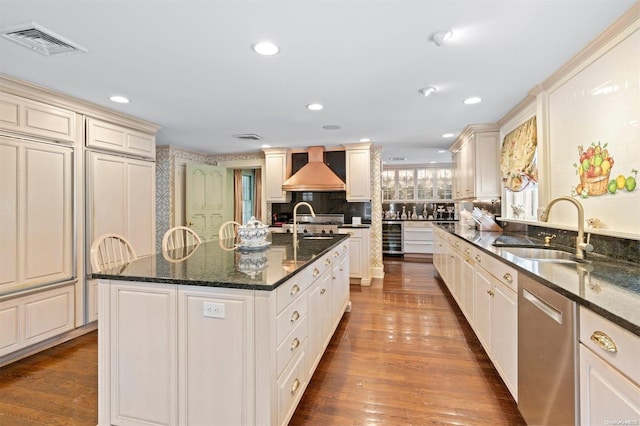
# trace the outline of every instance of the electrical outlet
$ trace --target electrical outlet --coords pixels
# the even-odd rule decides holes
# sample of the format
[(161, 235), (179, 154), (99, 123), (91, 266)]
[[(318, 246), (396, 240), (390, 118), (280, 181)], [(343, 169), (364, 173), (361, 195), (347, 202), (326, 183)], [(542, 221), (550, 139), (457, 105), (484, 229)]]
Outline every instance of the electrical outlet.
[(203, 316), (206, 317), (216, 318), (220, 318), (225, 319), (225, 304), (219, 303), (203, 302)]

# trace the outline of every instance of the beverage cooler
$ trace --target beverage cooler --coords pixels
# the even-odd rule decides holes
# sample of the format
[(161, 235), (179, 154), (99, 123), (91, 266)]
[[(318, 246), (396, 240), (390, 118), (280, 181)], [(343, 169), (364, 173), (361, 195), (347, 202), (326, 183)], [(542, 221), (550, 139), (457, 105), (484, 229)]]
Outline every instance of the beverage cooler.
[(403, 254), (403, 221), (396, 221), (382, 220), (382, 238), (383, 254)]

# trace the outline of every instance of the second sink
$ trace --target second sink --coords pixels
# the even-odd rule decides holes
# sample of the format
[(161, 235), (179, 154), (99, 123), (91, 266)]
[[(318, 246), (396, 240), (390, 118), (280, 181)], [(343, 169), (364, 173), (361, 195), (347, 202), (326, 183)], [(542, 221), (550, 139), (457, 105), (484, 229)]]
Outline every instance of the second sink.
[(501, 250), (520, 258), (545, 262), (584, 263), (590, 263), (586, 260), (576, 258), (574, 254), (560, 250), (539, 248), (510, 247), (508, 248), (502, 248)]

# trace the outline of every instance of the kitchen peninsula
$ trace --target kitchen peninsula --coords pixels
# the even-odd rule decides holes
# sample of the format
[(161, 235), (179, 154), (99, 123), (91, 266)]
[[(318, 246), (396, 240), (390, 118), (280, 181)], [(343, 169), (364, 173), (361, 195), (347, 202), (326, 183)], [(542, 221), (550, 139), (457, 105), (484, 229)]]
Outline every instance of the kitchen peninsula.
[(205, 243), (185, 254), (162, 253), (139, 259), (121, 268), (93, 274), (99, 281), (99, 424), (103, 426), (114, 424), (219, 425), (286, 424), (293, 413), (344, 312), (349, 308), (349, 235), (317, 236), (299, 235), (296, 248), (292, 234), (272, 234), (269, 246), (263, 250), (241, 251), (226, 247), (217, 241)]

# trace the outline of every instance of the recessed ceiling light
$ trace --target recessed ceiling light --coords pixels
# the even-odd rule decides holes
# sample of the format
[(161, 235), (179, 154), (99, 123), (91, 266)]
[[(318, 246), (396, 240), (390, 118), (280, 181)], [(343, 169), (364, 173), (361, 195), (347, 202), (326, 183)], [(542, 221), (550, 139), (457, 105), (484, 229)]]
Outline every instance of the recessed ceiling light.
[(448, 151), (444, 150), (438, 150), (438, 153), (443, 154), (441, 153), (445, 153)]
[(427, 97), (433, 93), (436, 92), (436, 88), (431, 86), (427, 87), (425, 87), (418, 90), (418, 92), (422, 94), (423, 96)]
[(368, 138), (362, 138), (361, 137), (360, 142), (370, 142), (370, 139)]
[(431, 164), (435, 164), (437, 162), (435, 161), (430, 161)]
[(316, 103), (312, 103), (307, 105), (307, 109), (314, 111), (318, 111), (323, 109), (324, 108), (322, 104)]
[(444, 31), (440, 30), (442, 31), (438, 31), (431, 34), (428, 39), (439, 47), (443, 45), (446, 40), (450, 39), (452, 35), (452, 31)]
[(321, 127), (326, 130), (336, 130), (340, 129), (340, 126), (338, 125), (325, 125)]
[(124, 104), (129, 103), (129, 99), (123, 96), (118, 95), (114, 95), (109, 98), (112, 102), (120, 103)]
[(265, 41), (263, 42), (259, 42), (252, 45), (252, 49), (258, 54), (266, 56), (276, 55), (279, 51), (279, 47), (273, 43)]
[(454, 134), (452, 133), (446, 133), (441, 136), (444, 138), (450, 138), (454, 137)]
[(481, 98), (477, 97), (472, 97), (465, 99), (463, 102), (468, 105), (480, 103), (482, 100)]
[(405, 161), (406, 159), (406, 157), (389, 157), (388, 161)]
[(271, 145), (267, 144), (263, 144), (262, 146), (261, 144), (261, 148), (271, 148)]

